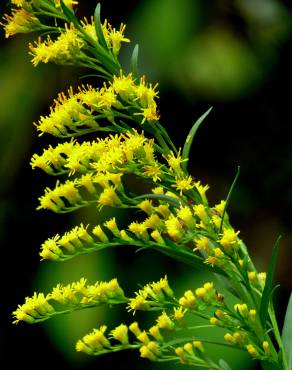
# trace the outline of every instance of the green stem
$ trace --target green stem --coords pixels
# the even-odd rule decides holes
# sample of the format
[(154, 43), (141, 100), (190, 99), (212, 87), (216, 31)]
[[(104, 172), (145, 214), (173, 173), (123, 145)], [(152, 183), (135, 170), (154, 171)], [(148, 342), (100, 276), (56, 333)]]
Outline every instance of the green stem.
[(279, 331), (277, 320), (275, 314), (274, 307), (272, 302), (270, 302), (268, 311), (273, 328), (274, 335), (276, 340), (279, 347), (279, 351), (281, 356), (279, 359), (281, 359), (283, 370), (289, 370), (287, 361), (283, 347), (283, 345), (280, 332)]
[(155, 131), (155, 133), (154, 134), (158, 142), (163, 150), (164, 155), (165, 154), (167, 154), (171, 151), (170, 150), (168, 146), (162, 136), (160, 132)]

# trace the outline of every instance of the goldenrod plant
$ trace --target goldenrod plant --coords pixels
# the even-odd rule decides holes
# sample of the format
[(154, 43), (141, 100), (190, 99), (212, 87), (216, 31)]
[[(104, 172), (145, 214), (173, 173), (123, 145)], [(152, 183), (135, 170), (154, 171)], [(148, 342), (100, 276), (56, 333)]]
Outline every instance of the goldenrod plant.
[[(203, 184), (189, 173), (188, 166), (190, 149), (197, 130), (210, 111), (201, 116), (191, 129), (182, 148), (177, 148), (160, 122), (158, 103), (158, 84), (149, 82), (138, 70), (138, 45), (133, 48), (129, 72), (119, 61), (119, 52), (124, 43), (129, 43), (124, 24), (114, 28), (107, 20), (100, 21), (100, 3), (96, 8), (94, 16), (88, 19), (78, 19), (78, 0), (11, 0), (12, 8), (10, 15), (5, 15), (2, 24), (7, 38), (19, 33), (40, 32), (40, 36), (29, 47), (32, 65), (53, 62), (60, 65), (69, 65), (90, 69), (100, 82), (100, 86), (82, 85), (60, 93), (54, 101), (47, 116), (42, 116), (35, 124), (39, 136), (47, 134), (60, 138), (60, 143), (32, 156), (31, 166), (59, 178), (54, 188), (47, 187), (39, 200), (39, 209), (62, 213), (72, 212), (82, 207), (96, 207), (98, 212), (103, 207), (124, 208), (142, 212), (144, 220), (133, 218), (126, 228), (122, 228), (117, 215), (100, 224), (88, 225), (82, 223), (61, 235), (52, 236), (42, 243), (39, 254), (42, 260), (61, 262), (103, 249), (127, 245), (143, 249), (153, 249), (193, 267), (207, 270), (234, 296), (235, 304), (230, 305), (211, 279), (200, 286), (187, 287), (182, 296), (176, 294), (166, 275), (156, 282), (150, 282), (128, 298), (115, 277), (107, 282), (100, 281), (90, 285), (85, 278), (67, 285), (59, 284), (48, 293), (35, 293), (13, 312), (14, 324), (22, 321), (31, 324), (50, 319), (57, 315), (100, 305), (119, 305), (129, 312), (129, 322), (110, 328), (102, 325), (78, 340), (75, 350), (94, 356), (135, 348), (143, 358), (159, 362), (171, 361), (196, 367), (223, 370), (230, 369), (227, 359), (214, 360), (207, 349), (209, 343), (235, 348), (247, 352), (267, 370), (292, 370), (292, 306), (288, 307), (282, 337), (278, 326), (273, 304), (273, 278), (280, 239), (275, 243), (267, 273), (257, 271), (237, 230), (230, 223), (227, 208), (239, 171), (225, 200), (210, 206), (206, 194), (209, 186)], [(189, 322), (193, 315), (204, 319), (207, 324), (202, 327), (218, 327), (222, 329), (222, 341), (197, 337), (195, 329)], [(142, 328), (133, 317), (136, 311), (156, 311), (156, 319), (150, 327)], [(126, 178), (133, 174), (143, 190), (128, 189)], [(182, 330), (190, 332), (187, 336), (178, 335)], [(88, 133), (93, 140), (85, 140)]]

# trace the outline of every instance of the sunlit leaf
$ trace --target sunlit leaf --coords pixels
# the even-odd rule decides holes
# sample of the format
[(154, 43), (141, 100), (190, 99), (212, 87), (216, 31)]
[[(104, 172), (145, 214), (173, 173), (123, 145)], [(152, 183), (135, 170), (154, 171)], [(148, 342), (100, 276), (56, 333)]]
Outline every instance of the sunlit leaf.
[(140, 45), (136, 44), (133, 50), (131, 58), (131, 70), (134, 79), (138, 79), (139, 77), (138, 66), (138, 62), (139, 46)]

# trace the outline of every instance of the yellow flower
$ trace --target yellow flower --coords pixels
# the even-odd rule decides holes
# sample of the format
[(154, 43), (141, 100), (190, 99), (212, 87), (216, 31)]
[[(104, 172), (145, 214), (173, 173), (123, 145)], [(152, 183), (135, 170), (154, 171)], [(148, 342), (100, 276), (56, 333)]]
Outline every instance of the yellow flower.
[(135, 95), (135, 84), (131, 73), (126, 76), (121, 71), (119, 76), (114, 76), (111, 85), (114, 91), (121, 96), (123, 100), (128, 101), (133, 99)]
[(217, 318), (213, 317), (211, 317), (209, 321), (211, 325), (220, 326), (220, 322)]
[(112, 337), (113, 338), (117, 340), (123, 344), (128, 344), (128, 328), (126, 325), (122, 324), (121, 324), (110, 332)]
[(165, 225), (167, 230), (168, 235), (176, 241), (182, 240), (181, 239), (183, 235), (183, 229), (179, 221), (175, 216), (171, 216), (168, 220), (165, 221)]
[(257, 356), (257, 352), (255, 348), (252, 344), (248, 344), (247, 346), (246, 344), (246, 348), (248, 352), (252, 357), (256, 357)]
[(235, 304), (234, 307), (235, 311), (239, 312), (239, 313), (242, 317), (247, 318), (249, 316), (249, 312), (248, 308), (246, 304)]
[(248, 315), (249, 319), (253, 322), (255, 321), (256, 317), (256, 310), (254, 309), (250, 309)]
[(104, 225), (106, 227), (117, 237), (121, 236), (120, 235), (120, 232), (117, 226), (115, 217), (113, 217), (113, 218), (105, 222)]
[(158, 243), (161, 244), (165, 244), (165, 242), (160, 233), (158, 230), (155, 230), (150, 234), (153, 239)]
[(93, 354), (93, 350), (86, 345), (82, 340), (78, 340), (75, 346), (76, 351), (79, 352), (83, 352), (89, 355), (92, 355)]
[[(78, 5), (78, 1), (74, 0), (63, 0), (65, 5), (70, 8), (71, 8), (75, 5)], [(61, 0), (54, 0), (55, 4), (55, 5), (57, 8), (61, 6)]]
[(179, 218), (190, 228), (194, 226), (195, 222), (194, 217), (193, 219), (193, 214), (190, 207), (186, 206), (184, 206), (179, 209), (177, 213), (178, 218)]
[(105, 188), (101, 194), (100, 195), (98, 202), (101, 206), (107, 206), (116, 207), (121, 206), (122, 203), (121, 202), (118, 196), (115, 191), (114, 187), (110, 186), (106, 188)]
[(147, 86), (146, 82), (145, 81), (145, 76), (140, 77), (140, 83), (137, 85), (135, 85), (135, 94), (140, 105), (144, 108), (145, 108), (154, 104), (155, 104), (155, 98), (157, 97), (158, 93), (156, 90), (159, 84), (155, 84), (153, 88), (151, 83)]
[(175, 324), (173, 322), (164, 310), (163, 313), (158, 317), (156, 321), (159, 328), (164, 329), (170, 330), (174, 328)]
[(160, 230), (161, 232), (164, 228), (164, 224), (163, 222), (157, 214), (151, 214), (146, 220), (145, 218), (144, 224), (147, 228), (159, 231)]
[(219, 240), (219, 242), (225, 249), (229, 249), (236, 244), (238, 239), (237, 236), (239, 233), (239, 231), (235, 232), (233, 229), (229, 228), (223, 231), (223, 235), (222, 236)]
[(158, 114), (156, 103), (153, 103), (153, 104), (145, 108), (143, 108), (141, 109), (141, 113), (133, 113), (136, 115), (142, 115), (143, 117), (141, 124), (144, 124), (145, 122), (146, 121), (152, 123), (159, 121), (160, 117), (159, 112)]
[(199, 238), (201, 239), (196, 240), (195, 245), (196, 243), (196, 249), (195, 247), (194, 251), (198, 249), (199, 250), (203, 250), (207, 252), (209, 251), (210, 247), (209, 240), (206, 236), (202, 236), (202, 237)]
[(140, 346), (139, 352), (140, 350), (140, 355), (142, 358), (146, 358), (152, 361), (156, 361), (157, 360), (157, 356), (145, 345), (144, 344), (141, 348)]
[(212, 221), (216, 228), (219, 229), (221, 224), (221, 218), (217, 215), (212, 215)]
[(184, 178), (176, 177), (176, 183), (171, 186), (177, 189), (176, 190), (180, 191), (180, 195), (182, 195), (184, 191), (185, 192), (192, 189), (194, 186), (193, 181), (191, 176), (189, 176)]
[(169, 154), (166, 156), (165, 157), (169, 166), (171, 170), (178, 174), (182, 172), (181, 165), (182, 162), (187, 160), (182, 160), (182, 158), (180, 154), (180, 149), (177, 155), (175, 155), (171, 150), (170, 154)]
[(270, 351), (270, 347), (268, 342), (267, 341), (263, 341), (262, 344), (263, 350), (264, 348), (265, 353), (269, 353)]
[(193, 207), (195, 215), (196, 215), (204, 222), (206, 222), (208, 219), (208, 214), (206, 210), (206, 207), (202, 204), (196, 204), (198, 205), (194, 205), (194, 207)]
[(137, 310), (141, 310), (145, 311), (149, 310), (151, 306), (149, 301), (147, 301), (147, 299), (148, 295), (146, 291), (142, 290), (139, 290), (139, 292), (135, 292), (136, 296), (135, 298), (130, 298), (128, 306), (128, 310), (131, 311), (131, 310), (135, 312)]
[(26, 0), (11, 0), (11, 4), (16, 6), (18, 7), (22, 7), (28, 5), (28, 1)]
[(194, 294), (191, 290), (187, 290), (184, 294), (184, 296), (179, 299), (179, 303), (182, 307), (187, 308), (196, 308), (196, 298)]
[[(43, 117), (42, 115), (36, 124), (37, 130), (40, 131), (40, 136), (45, 133), (48, 133), (53, 135), (62, 137), (78, 131), (78, 126), (85, 126), (88, 128), (97, 128), (98, 125), (93, 118), (90, 111), (83, 106), (78, 94), (74, 94), (72, 87), (68, 90), (67, 95), (63, 93), (58, 94), (58, 98), (54, 100), (54, 105), (50, 110), (50, 115)], [(77, 162), (80, 167), (79, 161), (82, 159), (81, 151), (85, 154), (84, 148), (91, 154), (90, 148), (96, 144), (85, 142), (81, 144), (75, 143), (74, 148), (70, 153), (65, 153), (70, 160), (74, 162), (72, 158), (77, 155), (78, 160)], [(57, 153), (62, 150), (62, 145), (55, 147)]]
[(214, 207), (217, 213), (221, 216), (223, 215), (224, 210), (226, 206), (226, 202), (225, 200), (221, 200), (221, 202)]
[(202, 182), (198, 181), (194, 183), (195, 186), (203, 200), (206, 201), (206, 196), (205, 194), (208, 189), (209, 189), (209, 185), (207, 183), (205, 186), (200, 183)]
[(16, 34), (21, 33), (28, 33), (36, 30), (41, 29), (42, 26), (39, 20), (31, 13), (24, 9), (13, 9), (11, 15), (4, 15), (3, 19), (5, 23), (0, 23), (0, 25), (4, 25), (5, 37), (7, 38)]
[(98, 237), (101, 242), (105, 243), (109, 242), (108, 238), (102, 229), (100, 225), (96, 225), (92, 231), (93, 234)]
[(144, 173), (145, 173), (147, 177), (151, 177), (154, 182), (160, 181), (161, 180), (162, 172), (159, 165), (156, 163), (152, 164), (154, 165), (146, 165), (143, 167)]
[(33, 297), (26, 297), (24, 305), (19, 305), (16, 311), (13, 312), (13, 316), (17, 319), (12, 323), (17, 323), (20, 321), (25, 321), (29, 323), (33, 323), (46, 317), (50, 315), (55, 312), (53, 306), (49, 304), (48, 295), (46, 298), (43, 293), (34, 293)]
[(106, 347), (106, 348), (111, 346), (109, 341), (105, 336), (104, 334), (107, 328), (104, 324), (98, 329), (94, 329), (93, 331), (82, 338), (82, 341), (87, 345), (94, 351), (99, 351), (103, 348)]
[(179, 357), (181, 363), (186, 363), (185, 352), (183, 348), (184, 347), (176, 347), (175, 350), (176, 355)]
[(178, 321), (182, 320), (183, 319), (185, 314), (187, 310), (185, 309), (181, 306), (177, 308), (176, 306), (174, 309), (174, 319)]
[(55, 260), (55, 261), (60, 260), (60, 255), (62, 256), (63, 254), (59, 244), (57, 243), (60, 238), (60, 236), (58, 234), (52, 238), (47, 239), (41, 246), (41, 250), (39, 254), (42, 258), (42, 259), (46, 259)]
[(144, 200), (138, 204), (137, 203), (137, 208), (139, 208), (149, 215), (151, 215), (153, 212), (152, 201), (148, 199), (146, 199)]
[(40, 37), (34, 44), (29, 44), (30, 52), (33, 58), (32, 63), (35, 67), (41, 62), (46, 63), (50, 62), (54, 62), (58, 64), (66, 64), (71, 63), (78, 62), (78, 58), (82, 56), (81, 50), (84, 44), (77, 32), (71, 25), (70, 29), (67, 25), (66, 28), (54, 42), (49, 35), (44, 42)]
[(257, 276), (256, 272), (252, 271), (248, 271), (248, 278), (250, 282), (255, 283), (257, 282)]
[(141, 331), (137, 322), (132, 322), (134, 323), (130, 324), (129, 329), (137, 338), (141, 333)]
[(147, 228), (145, 224), (144, 223), (132, 222), (129, 226), (129, 231), (131, 231), (137, 238), (142, 239), (146, 241), (149, 240), (149, 236), (147, 232)]
[(106, 20), (105, 23), (103, 27), (103, 30), (107, 32), (105, 32), (105, 37), (108, 42), (110, 47), (111, 47), (114, 54), (118, 55), (119, 52), (121, 47), (121, 43), (124, 42), (128, 43), (131, 41), (123, 35), (126, 27), (126, 25), (122, 23), (119, 29), (117, 30), (110, 25)]
[(204, 352), (204, 348), (202, 344), (202, 342), (197, 340), (198, 341), (193, 341), (193, 344), (194, 348), (195, 348), (203, 352)]
[(159, 327), (156, 325), (152, 326), (149, 330), (149, 333), (158, 341), (163, 341), (163, 337), (160, 332)]
[(154, 188), (153, 187), (152, 192), (153, 194), (157, 194), (162, 195), (164, 194), (164, 190), (163, 187), (159, 186)]
[(150, 342), (150, 340), (148, 336), (148, 335), (144, 329), (143, 333), (142, 331), (141, 334), (137, 336), (137, 339), (141, 342), (146, 345)]
[(120, 238), (125, 241), (129, 242), (129, 243), (133, 241), (133, 238), (130, 237), (126, 231), (127, 230), (121, 230), (120, 233)]

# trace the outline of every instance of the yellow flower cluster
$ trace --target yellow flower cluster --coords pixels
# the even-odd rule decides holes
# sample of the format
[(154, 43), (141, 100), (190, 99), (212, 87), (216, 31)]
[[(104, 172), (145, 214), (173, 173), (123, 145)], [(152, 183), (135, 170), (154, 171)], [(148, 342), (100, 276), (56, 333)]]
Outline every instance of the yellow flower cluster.
[(200, 359), (200, 355), (204, 352), (204, 348), (201, 341), (194, 340), (196, 341), (185, 343), (183, 347), (180, 346), (175, 348), (175, 353), (179, 359), (182, 364), (188, 364), (197, 365), (199, 366), (204, 364), (204, 361)]
[(84, 42), (78, 34), (77, 30), (72, 26), (64, 25), (66, 26), (63, 32), (58, 36), (56, 40), (52, 40), (49, 34), (45, 40), (43, 40), (40, 38), (33, 44), (29, 44), (30, 52), (32, 56), (32, 65), (37, 66), (40, 62), (44, 63), (53, 62), (57, 64), (77, 64), (78, 66), (78, 61), (84, 57), (81, 51), (82, 47), (84, 46)]
[[(191, 343), (186, 343), (181, 347), (173, 347), (172, 342), (170, 342), (169, 346), (165, 345), (165, 339), (161, 331), (172, 331), (176, 327), (175, 323), (165, 311), (156, 318), (156, 324), (151, 327), (147, 330), (141, 330), (137, 321), (133, 322), (129, 325), (121, 324), (115, 328), (106, 336), (107, 327), (103, 324), (99, 329), (95, 329), (90, 333), (86, 335), (76, 343), (76, 350), (91, 355), (100, 355), (106, 353), (115, 352), (126, 349), (139, 349), (140, 356), (151, 361), (164, 360), (177, 360), (178, 357), (183, 363), (191, 363), (195, 360), (196, 364), (206, 364), (205, 360), (203, 356), (204, 348), (201, 341), (195, 340)], [(134, 335), (135, 339), (132, 343), (129, 339), (130, 332)], [(111, 339), (118, 341), (112, 344)]]
[[(68, 172), (73, 175), (76, 172), (88, 172), (83, 175), (73, 180), (68, 180), (62, 184), (57, 182), (55, 189), (46, 188), (43, 196), (39, 198), (40, 202), (38, 209), (49, 209), (55, 212), (66, 212), (89, 204), (80, 194), (81, 188), (85, 189), (90, 193), (92, 202), (96, 202), (102, 206), (121, 206), (122, 204), (116, 192), (124, 192), (121, 181), (122, 173), (133, 172), (140, 176), (149, 178), (149, 174), (143, 169), (151, 163), (155, 165), (156, 161), (154, 157), (153, 141), (145, 138), (143, 134), (132, 132), (108, 137), (105, 139), (90, 143), (84, 142), (81, 144), (71, 142), (59, 145), (55, 148), (49, 148), (40, 156), (34, 155), (31, 162), (33, 168), (38, 167), (44, 169), (46, 172), (55, 174)], [(94, 197), (98, 188), (101, 193)]]
[(255, 309), (253, 308), (249, 309), (246, 303), (238, 303), (234, 305), (234, 311), (226, 310), (223, 308), (215, 310), (214, 316), (209, 319), (211, 324), (230, 330), (224, 335), (224, 339), (229, 343), (233, 345), (247, 350), (250, 355), (255, 358), (261, 359), (269, 357), (269, 343), (266, 339), (261, 343), (262, 337), (267, 338), (267, 334), (265, 332), (258, 336), (259, 322), (259, 318)]
[(183, 296), (178, 301), (181, 307), (186, 310), (188, 309), (196, 311), (200, 311), (206, 305), (224, 307), (223, 297), (221, 294), (217, 293), (213, 286), (213, 283), (207, 282), (201, 287), (197, 288), (194, 292), (190, 290), (185, 291)]
[(152, 307), (160, 307), (164, 305), (167, 299), (173, 299), (174, 295), (172, 290), (169, 286), (167, 276), (163, 277), (157, 282), (150, 283), (143, 287), (142, 289), (135, 293), (137, 297), (133, 298), (130, 298), (128, 306), (128, 311), (144, 310), (148, 310)]
[[(121, 112), (125, 109), (125, 105), (131, 105), (135, 111), (137, 115), (142, 115), (143, 117), (140, 123), (147, 121), (152, 122), (159, 120), (155, 98), (157, 93), (151, 84), (147, 85), (144, 78), (142, 77), (139, 84), (135, 83), (130, 73), (127, 77), (122, 74), (119, 77), (115, 76), (112, 82), (104, 85), (103, 87), (96, 89), (88, 85), (80, 87), (78, 92), (74, 95), (72, 87), (68, 91), (68, 96), (61, 92), (56, 99), (49, 115), (44, 117), (42, 115), (36, 125), (41, 137), (45, 132), (58, 137), (68, 137), (76, 135), (82, 135), (89, 132), (107, 130), (112, 131), (116, 130), (117, 120), (125, 115)], [(69, 53), (71, 46), (75, 47), (74, 40), (74, 30), (68, 28), (59, 38), (61, 43), (54, 42), (53, 46), (61, 49), (63, 53)], [(65, 36), (67, 39), (72, 38), (72, 43), (67, 47), (61, 46)], [(37, 60), (40, 54), (44, 55), (50, 49), (45, 49), (38, 48)], [(152, 116), (144, 114), (145, 110), (151, 107), (153, 114)], [(57, 53), (57, 55), (64, 59), (61, 53)], [(73, 49), (74, 57), (77, 55)], [(46, 57), (48, 61), (51, 57)], [(108, 122), (107, 127), (104, 122)]]
[[(130, 42), (130, 39), (125, 37), (124, 32), (125, 34), (126, 25), (122, 23), (118, 29), (114, 28), (106, 19), (101, 26), (106, 43), (108, 48), (112, 50), (113, 54), (117, 56), (119, 53), (121, 46), (123, 42), (128, 43)], [(81, 23), (83, 29), (91, 39), (97, 42), (99, 41), (96, 32), (95, 25), (93, 17), (89, 20), (85, 18)]]
[(3, 19), (4, 23), (0, 23), (0, 25), (4, 26), (5, 36), (7, 38), (19, 33), (28, 33), (42, 28), (40, 21), (31, 13), (24, 9), (13, 9), (11, 15), (4, 15)]
[[(29, 323), (33, 323), (46, 320), (53, 316), (89, 306), (94, 306), (106, 303), (109, 304), (127, 303), (127, 300), (122, 289), (119, 285), (117, 279), (113, 279), (108, 282), (97, 282), (93, 285), (86, 285), (86, 279), (81, 278), (80, 281), (64, 286), (58, 284), (50, 293), (45, 296), (43, 293), (35, 294), (31, 297), (26, 297), (24, 304), (18, 306), (17, 310), (12, 313), (15, 319), (14, 323), (18, 323), (20, 321), (25, 321)], [(63, 307), (56, 308), (53, 303), (57, 303)]]
[[(105, 20), (104, 25), (103, 23), (102, 28), (106, 42), (107, 42), (107, 46), (112, 49), (113, 53), (118, 56), (121, 46), (122, 42), (130, 43), (130, 39), (125, 37), (124, 34), (126, 27), (126, 25), (122, 23), (119, 29), (117, 29), (113, 27), (109, 24), (107, 20)], [(94, 24), (91, 25), (94, 26)]]
[[(35, 44), (30, 44), (30, 50), (33, 57), (32, 62), (35, 67), (41, 62), (45, 63), (52, 62), (59, 64), (73, 64), (77, 65), (87, 61), (86, 50), (86, 41), (81, 33), (71, 24), (70, 26), (65, 23), (65, 28), (61, 30), (61, 34), (55, 39), (53, 39), (49, 36), (44, 40), (40, 38)], [(109, 48), (111, 48), (114, 54), (118, 55), (122, 42), (131, 42), (128, 38), (124, 37), (125, 26), (122, 23), (118, 31), (110, 25), (106, 20), (102, 27), (103, 32)], [(89, 23), (86, 19), (82, 24), (83, 31), (94, 41), (98, 42), (95, 30), (95, 26), (93, 20)]]

